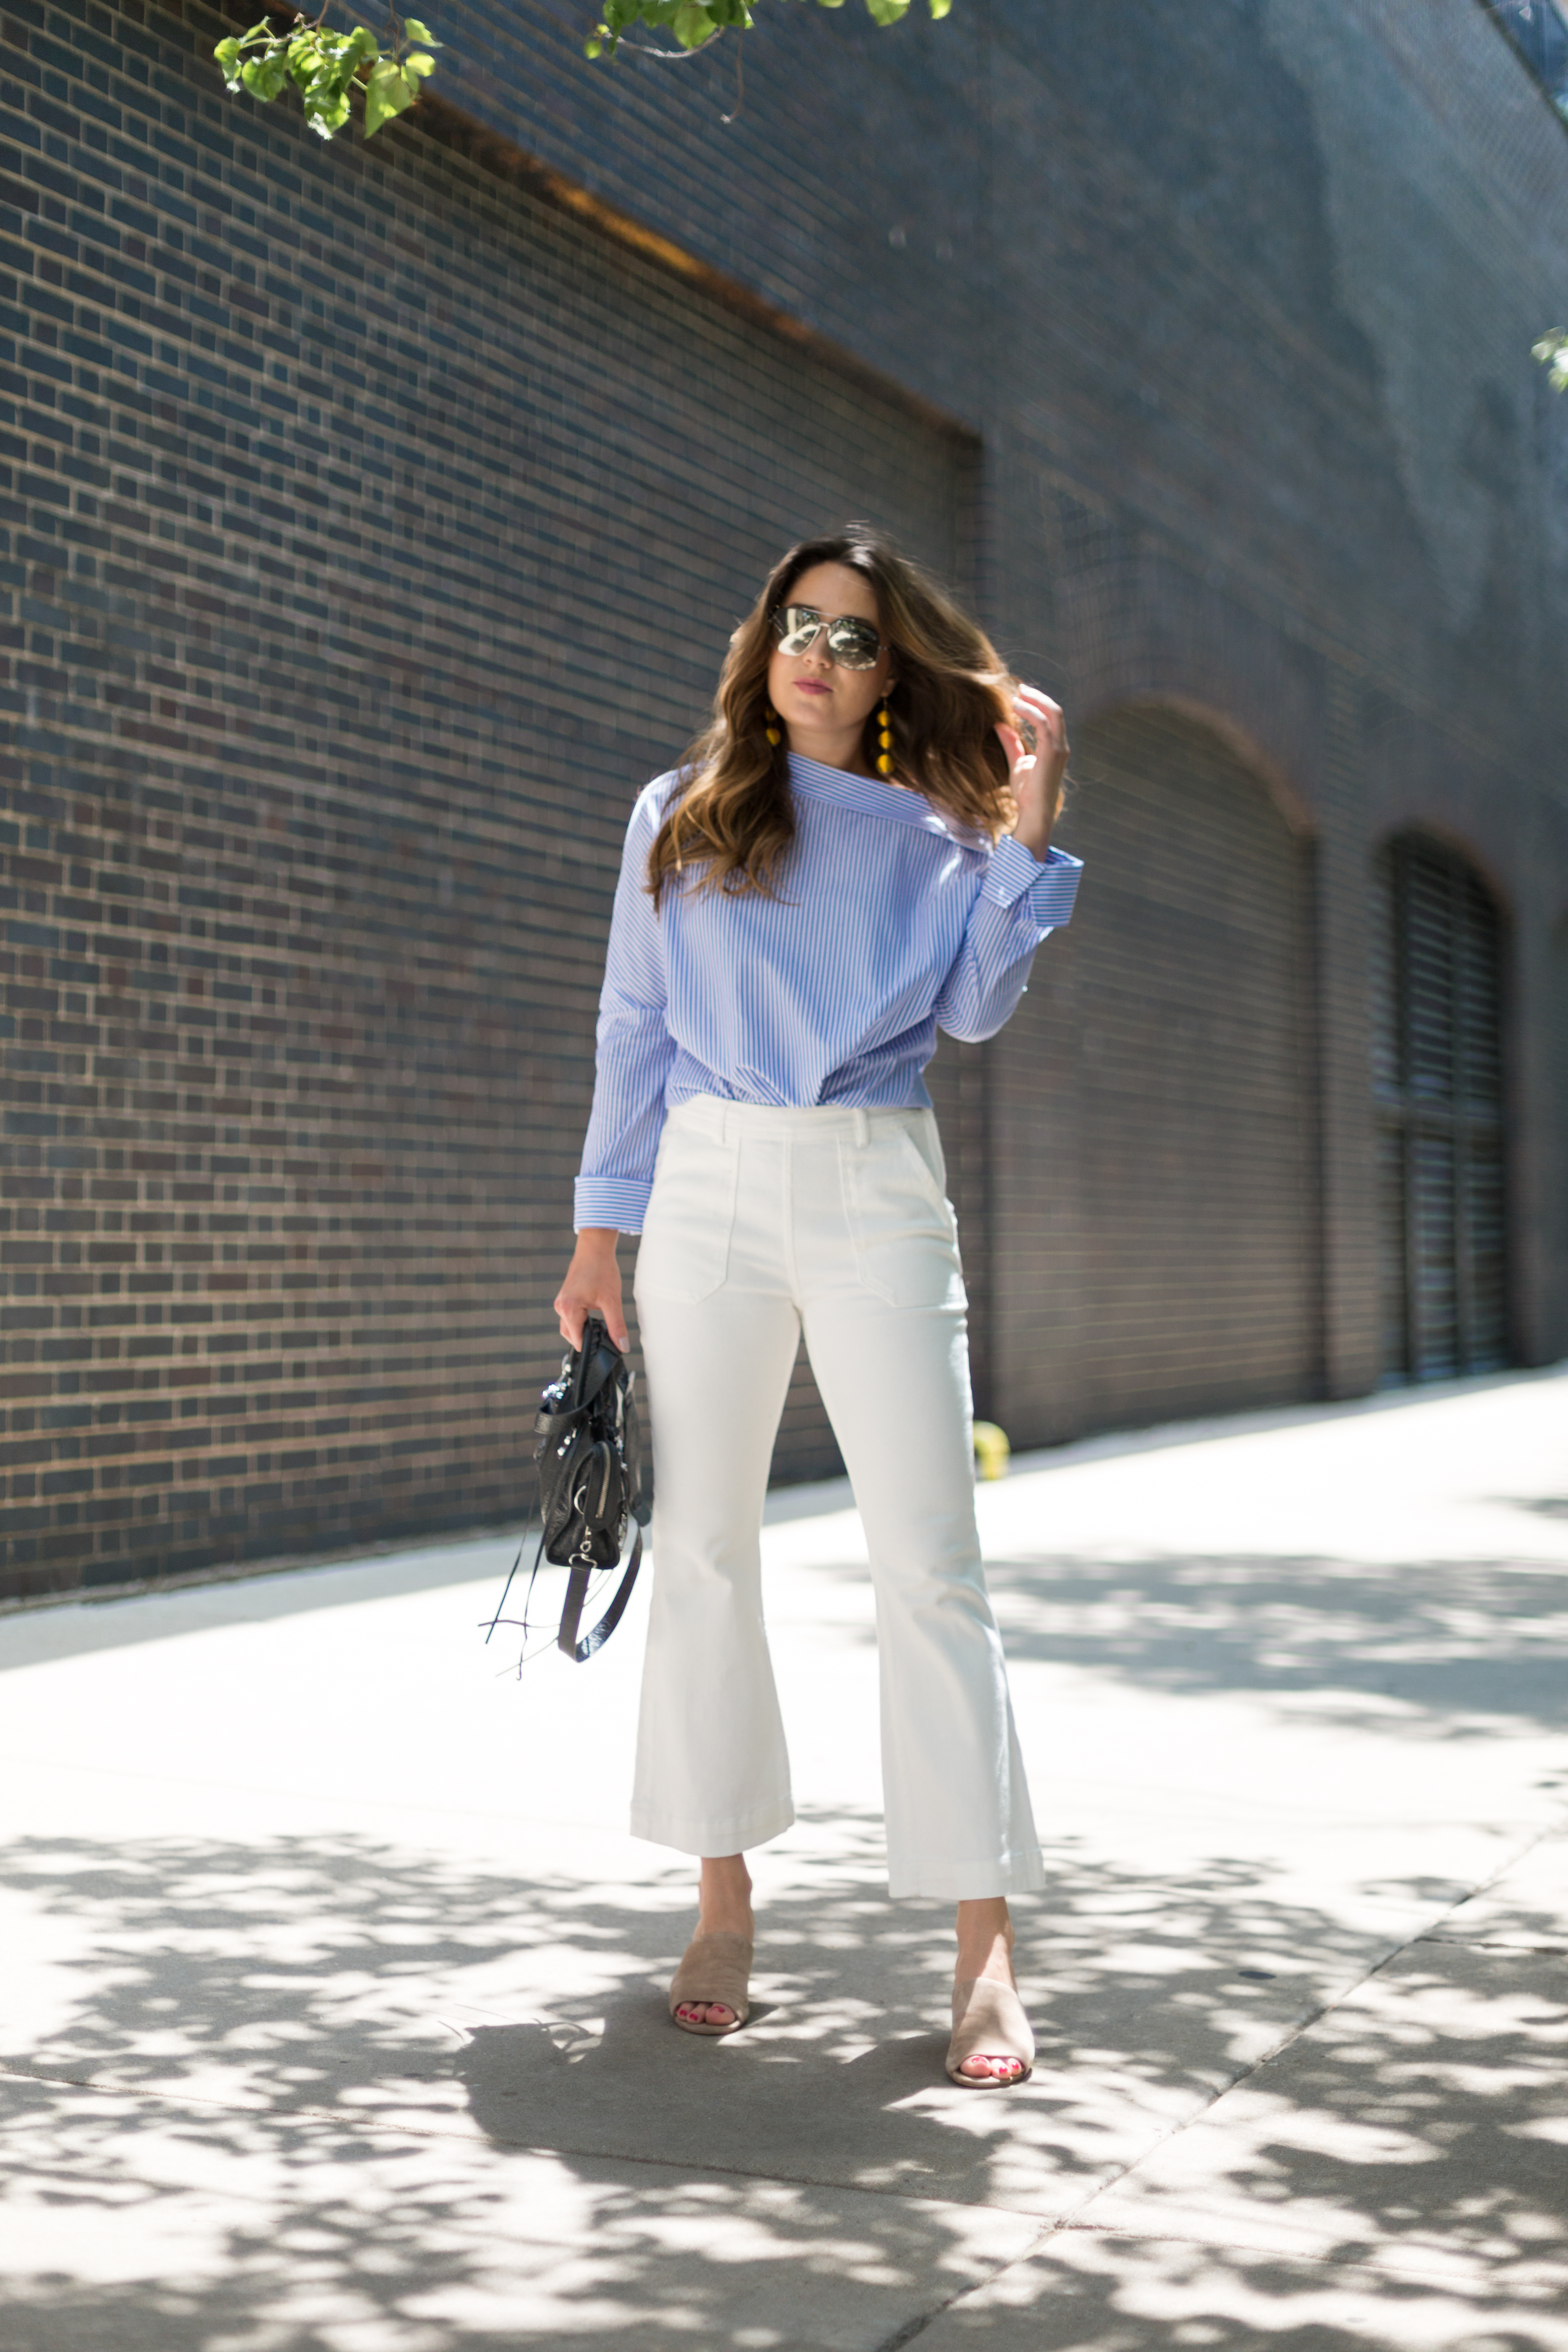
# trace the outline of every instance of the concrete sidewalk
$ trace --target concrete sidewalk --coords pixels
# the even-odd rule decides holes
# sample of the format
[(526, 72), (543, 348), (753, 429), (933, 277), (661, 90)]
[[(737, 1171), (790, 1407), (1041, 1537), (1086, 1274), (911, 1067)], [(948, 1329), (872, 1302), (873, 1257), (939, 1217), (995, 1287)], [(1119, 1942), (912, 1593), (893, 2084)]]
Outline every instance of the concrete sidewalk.
[(873, 1635), (858, 1521), (836, 1491), (781, 1498), (767, 1538), (770, 1611), (802, 1820), (755, 1859), (762, 1924), (754, 2023), (732, 2041), (691, 2041), (668, 2026), (662, 1987), (690, 1927), (688, 1866), (625, 1835), (642, 1608), (587, 1670), (548, 1656), (514, 1678), (478, 1636), (512, 1547), (492, 1538), (169, 1594), (0, 1617), (1, 2054), (0, 2352), (442, 2352), (464, 2347), (1012, 2347), (1568, 2350), (1568, 1376), (1559, 1372), (1068, 1450), (981, 1492), (984, 1528), (1053, 1885), (1019, 1909), (1021, 1973), (1042, 2037), (1037, 2076), (1017, 2093), (974, 2095), (942, 2080), (948, 1919), (882, 1894)]

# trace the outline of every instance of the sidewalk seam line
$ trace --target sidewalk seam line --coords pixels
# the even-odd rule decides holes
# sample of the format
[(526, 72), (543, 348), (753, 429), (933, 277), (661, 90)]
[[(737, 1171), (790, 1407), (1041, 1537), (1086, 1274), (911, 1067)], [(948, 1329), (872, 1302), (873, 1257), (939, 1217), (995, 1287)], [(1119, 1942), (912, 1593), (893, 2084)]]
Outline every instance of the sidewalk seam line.
[[(1271, 2046), (1239, 2070), (1191, 2115), (1173, 2123), (1110, 2179), (1101, 2182), (1072, 2210), (1052, 2221), (1023, 2252), (1000, 2265), (979, 2287), (963, 2289), (921, 2317), (913, 2318), (875, 2348), (877, 2352), (904, 2352), (939, 2316), (1012, 2270), (1035, 2260), (1054, 2236), (1079, 2228), (1105, 2228), (1105, 2234), (1114, 2234), (1113, 2227), (1086, 2222), (1081, 2218), (1100, 2197), (1118, 2187), (1168, 2142), (1209, 2116), (1226, 2096), (1277, 2058), (1321, 2020), (1340, 2008), (1401, 1956), (1423, 1941), (1436, 1940), (1432, 1930), (1466, 1904), (1490, 1891), (1539, 1845), (1561, 1834), (1561, 1823), (1540, 1832), (1505, 1859), (1489, 1876), (1468, 1888), (1399, 1943), (1391, 1947), (1365, 1973), (1296, 2021)], [(1126, 2230), (1124, 2234), (1143, 2236), (1153, 2233)]]

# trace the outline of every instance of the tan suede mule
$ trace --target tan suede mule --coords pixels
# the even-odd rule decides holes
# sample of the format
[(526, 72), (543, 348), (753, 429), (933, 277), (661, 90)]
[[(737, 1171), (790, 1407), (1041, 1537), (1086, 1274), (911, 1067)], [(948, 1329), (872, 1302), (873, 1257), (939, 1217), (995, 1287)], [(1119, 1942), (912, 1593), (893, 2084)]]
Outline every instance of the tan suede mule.
[[(1033, 2068), (1035, 2043), (1032, 2029), (1016, 1989), (991, 1977), (955, 1979), (952, 1996), (952, 2032), (945, 2063), (947, 2074), (963, 2087), (980, 2090), (1010, 2088), (1027, 2079)], [(1019, 2061), (1023, 2072), (1012, 2076), (968, 2075), (960, 2072), (965, 2061), (976, 2055)]]
[[(735, 2032), (749, 2017), (749, 1980), (753, 1953), (753, 1939), (736, 1933), (721, 1931), (699, 1936), (690, 1942), (670, 1984), (668, 1999), (670, 2018), (683, 2032), (715, 2037)], [(683, 2019), (676, 2013), (681, 2005), (723, 2004), (734, 2013), (729, 2024)]]

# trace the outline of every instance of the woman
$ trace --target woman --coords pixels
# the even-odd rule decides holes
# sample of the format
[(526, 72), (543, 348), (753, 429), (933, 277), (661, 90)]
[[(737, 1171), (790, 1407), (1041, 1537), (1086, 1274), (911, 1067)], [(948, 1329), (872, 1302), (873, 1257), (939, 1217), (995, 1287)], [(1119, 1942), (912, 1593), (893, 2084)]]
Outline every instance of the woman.
[(1017, 1004), (1037, 944), (1070, 914), (1079, 863), (1048, 847), (1068, 753), (1061, 711), (1006, 674), (987, 639), (931, 581), (862, 526), (793, 548), (731, 640), (710, 723), (680, 768), (647, 785), (632, 814), (614, 913), (599, 1024), (596, 1086), (576, 1200), (578, 1243), (555, 1308), (574, 1346), (591, 1310), (626, 1348), (617, 1234), (642, 1231), (636, 1285), (654, 1433), (656, 1570), (638, 1734), (633, 1832), (701, 1857), (697, 1932), (670, 1988), (671, 2018), (689, 2032), (728, 2033), (746, 2021), (753, 1931), (745, 1849), (782, 1833), (795, 1816), (761, 1605), (759, 1527), (773, 1445), (802, 1329), (865, 1524), (878, 1611), (889, 1894), (956, 1900), (958, 1952), (948, 2074), (968, 2087), (1001, 2088), (1030, 2072), (1034, 2042), (1015, 1986), (1008, 1895), (1045, 1883), (975, 1529), (964, 1292), (935, 1123), (921, 1076), (941, 1029), (972, 1041), (994, 1035)]

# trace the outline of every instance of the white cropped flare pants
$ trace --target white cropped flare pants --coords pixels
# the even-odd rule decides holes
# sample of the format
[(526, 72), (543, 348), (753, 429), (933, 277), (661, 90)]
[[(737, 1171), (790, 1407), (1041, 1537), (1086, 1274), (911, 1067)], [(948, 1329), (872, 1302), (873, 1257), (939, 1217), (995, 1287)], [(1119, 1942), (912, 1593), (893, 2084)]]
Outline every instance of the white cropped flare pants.
[(997, 1630), (984, 1580), (975, 1526), (965, 1296), (934, 1117), (929, 1110), (770, 1109), (702, 1098), (675, 1108), (664, 1129), (635, 1282), (648, 1384), (655, 1472), (654, 1577), (631, 1825), (634, 1834), (700, 1856), (734, 1853), (780, 1834), (794, 1820), (787, 1753), (763, 1622), (759, 1528), (773, 1447), (801, 1332), (863, 1517), (876, 1599), (889, 1894), (965, 1899), (1037, 1889), (1044, 1881)]

